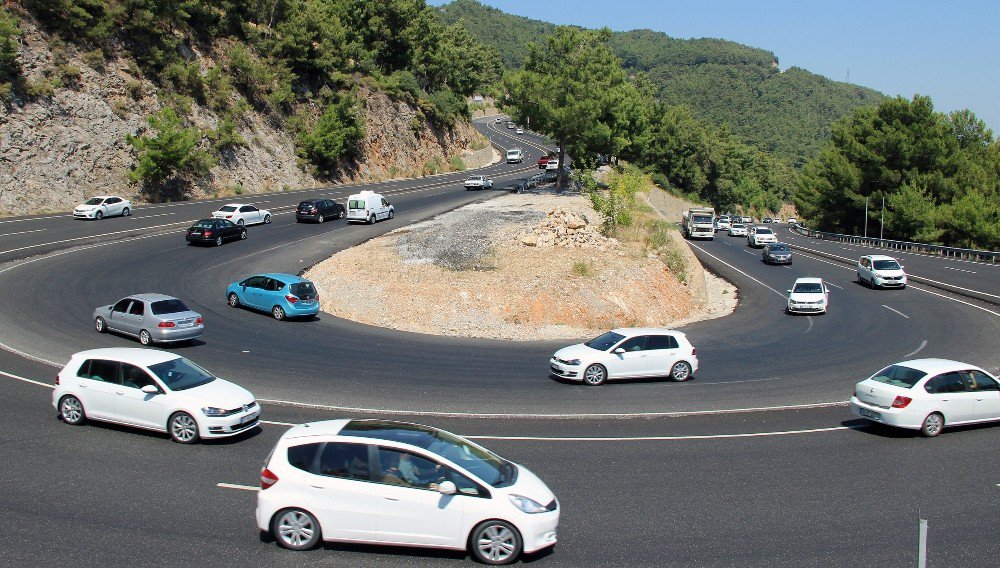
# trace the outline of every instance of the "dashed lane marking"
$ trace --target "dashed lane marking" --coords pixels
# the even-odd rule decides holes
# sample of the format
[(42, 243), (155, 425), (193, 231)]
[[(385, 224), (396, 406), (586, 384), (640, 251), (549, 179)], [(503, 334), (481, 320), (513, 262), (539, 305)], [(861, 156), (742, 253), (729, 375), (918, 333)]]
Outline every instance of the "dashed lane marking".
[(968, 270), (952, 267), (945, 267), (945, 269), (962, 272), (967, 273), (974, 274), (978, 273), (976, 272), (978, 271)]
[(923, 340), (917, 349), (903, 356), (904, 359), (908, 358), (914, 355), (924, 349), (928, 343), (927, 340)]
[(33, 229), (35, 230), (30, 230), (15, 232), (10, 233), (0, 234), (0, 237), (12, 236), (40, 232), (46, 231), (48, 229)]
[(226, 483), (221, 482), (216, 484), (218, 488), (231, 489), (250, 491), (258, 491), (261, 489), (258, 487), (238, 484)]
[(462, 436), (469, 439), (480, 440), (519, 441), (566, 442), (624, 442), (647, 441), (676, 441), (722, 439), (785, 436), (790, 435), (820, 433), (851, 430), (849, 425), (832, 427), (796, 430), (731, 434), (672, 436), (603, 437), (557, 437), (513, 436)]
[(907, 319), (910, 319), (910, 317), (903, 313), (893, 308), (886, 305), (881, 306), (885, 308)]

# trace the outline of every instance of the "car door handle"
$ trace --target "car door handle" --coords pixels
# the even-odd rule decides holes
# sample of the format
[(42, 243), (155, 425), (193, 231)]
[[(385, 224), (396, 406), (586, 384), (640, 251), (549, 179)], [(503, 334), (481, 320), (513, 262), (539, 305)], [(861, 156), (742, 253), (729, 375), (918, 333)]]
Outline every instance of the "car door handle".
[(390, 501), (399, 501), (399, 499), (397, 498), (392, 497), (384, 496), (384, 499)]
[(326, 487), (324, 486), (311, 485), (312, 488), (319, 489), (326, 489)]

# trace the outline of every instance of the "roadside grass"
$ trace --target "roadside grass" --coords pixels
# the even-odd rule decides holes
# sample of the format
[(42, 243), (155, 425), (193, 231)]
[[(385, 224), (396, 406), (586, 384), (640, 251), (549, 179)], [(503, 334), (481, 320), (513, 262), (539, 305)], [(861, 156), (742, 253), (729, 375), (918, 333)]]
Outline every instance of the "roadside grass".
[(572, 274), (579, 277), (587, 277), (595, 275), (595, 269), (592, 261), (577, 261), (573, 263)]

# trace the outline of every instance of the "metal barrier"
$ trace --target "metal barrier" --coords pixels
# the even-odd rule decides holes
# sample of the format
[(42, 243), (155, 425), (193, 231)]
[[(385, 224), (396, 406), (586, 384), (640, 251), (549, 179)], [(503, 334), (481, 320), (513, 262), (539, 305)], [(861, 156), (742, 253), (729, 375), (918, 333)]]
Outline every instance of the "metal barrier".
[(1000, 263), (1000, 252), (971, 249), (966, 249), (937, 245), (907, 242), (818, 231), (806, 228), (801, 225), (796, 225), (791, 229), (801, 235), (824, 240), (831, 240), (885, 249), (920, 253), (929, 255), (962, 259), (995, 264)]

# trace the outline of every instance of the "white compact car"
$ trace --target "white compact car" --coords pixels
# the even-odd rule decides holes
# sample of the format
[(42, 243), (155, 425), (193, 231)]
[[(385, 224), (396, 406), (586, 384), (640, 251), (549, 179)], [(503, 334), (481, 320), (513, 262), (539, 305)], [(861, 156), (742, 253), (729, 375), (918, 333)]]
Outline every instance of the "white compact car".
[(675, 381), (685, 381), (691, 378), (698, 368), (697, 350), (692, 346), (683, 332), (659, 328), (620, 328), (605, 333), (585, 343), (574, 345), (558, 350), (550, 360), (550, 371), (559, 378), (577, 381), (593, 386), (604, 384), (609, 379), (665, 376)]
[(902, 266), (892, 257), (881, 255), (866, 255), (859, 259), (856, 266), (857, 275), (859, 283), (866, 283), (874, 289), (894, 287), (904, 289), (907, 284), (907, 277)]
[(347, 222), (364, 222), (372, 224), (381, 219), (392, 219), (394, 216), (394, 207), (387, 201), (383, 195), (369, 190), (366, 190), (349, 196), (347, 206)]
[(721, 216), (717, 218), (717, 230), (724, 230), (728, 231), (730, 227), (732, 222), (730, 217), (726, 216)]
[(737, 222), (733, 222), (730, 226), (728, 230), (728, 236), (747, 236), (747, 229), (745, 224)]
[(122, 216), (130, 216), (132, 207), (130, 201), (116, 196), (95, 196), (75, 208), (73, 212), (74, 218), (85, 219), (94, 219), (99, 220), (107, 217), (119, 215)]
[(829, 305), (829, 290), (821, 278), (809, 277), (795, 279), (792, 289), (787, 290), (789, 295), (787, 300), (786, 313), (826, 313)]
[(218, 210), (212, 213), (212, 218), (219, 219), (226, 219), (237, 225), (267, 224), (271, 222), (271, 214), (268, 210), (260, 209), (254, 205), (243, 203), (231, 203), (223, 206)]
[(859, 417), (882, 424), (919, 431), (925, 436), (934, 437), (946, 426), (977, 423), (1000, 420), (1000, 381), (980, 368), (962, 362), (940, 359), (922, 359), (902, 362), (889, 366), (857, 384), (850, 402), (852, 412)]
[(556, 544), (559, 505), (551, 490), (527, 468), (510, 462), (461, 437), (432, 427), (391, 421), (339, 419), (302, 424), (289, 429), (280, 437), (261, 473), (261, 489), (257, 494), (256, 523), (260, 530), (273, 536), (281, 547), (296, 550), (310, 549), (323, 540), (468, 550), (481, 563), (496, 565), (512, 563), (523, 553), (531, 553)]
[(175, 442), (192, 443), (201, 438), (215, 438), (231, 436), (255, 427), (259, 423), (260, 409), (252, 394), (244, 388), (217, 377), (185, 358), (166, 351), (135, 348), (107, 348), (77, 352), (57, 375), (52, 402), (64, 422), (73, 425), (81, 425), (88, 419), (115, 423), (168, 433)]
[(747, 244), (755, 249), (763, 246), (768, 243), (777, 243), (777, 238), (772, 229), (765, 227), (755, 226), (750, 228), (749, 229), (747, 235)]

